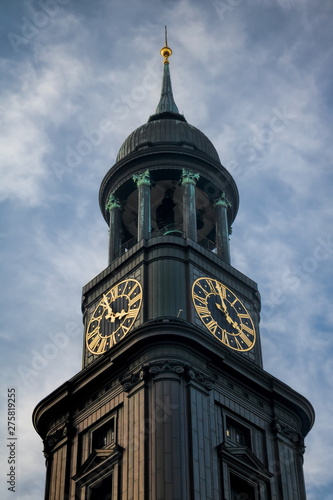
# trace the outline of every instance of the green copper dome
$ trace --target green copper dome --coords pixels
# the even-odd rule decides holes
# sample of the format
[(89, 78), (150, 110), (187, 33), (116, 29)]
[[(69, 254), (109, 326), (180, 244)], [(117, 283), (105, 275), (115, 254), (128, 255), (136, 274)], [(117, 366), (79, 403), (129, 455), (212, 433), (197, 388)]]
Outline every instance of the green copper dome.
[(180, 120), (176, 113), (172, 118), (171, 113), (167, 117), (163, 117), (163, 113), (159, 115), (154, 115), (154, 119), (139, 127), (130, 134), (124, 142), (120, 149), (117, 157), (117, 161), (134, 152), (136, 152), (144, 148), (148, 148), (161, 145), (178, 146), (207, 154), (215, 160), (219, 162), (219, 157), (217, 152), (211, 141), (197, 128), (187, 123), (184, 119)]

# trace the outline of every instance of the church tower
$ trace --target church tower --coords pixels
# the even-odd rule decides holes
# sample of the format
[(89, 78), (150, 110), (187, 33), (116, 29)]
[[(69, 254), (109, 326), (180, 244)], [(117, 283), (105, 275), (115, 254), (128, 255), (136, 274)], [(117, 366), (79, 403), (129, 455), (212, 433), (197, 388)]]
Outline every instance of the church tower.
[(82, 370), (40, 402), (34, 410), (33, 424), (43, 440), (47, 472), (44, 500), (306, 500), (303, 472), (304, 439), (314, 423), (314, 411), (307, 399), (263, 370), (259, 327), (260, 315), (260, 297), (256, 283), (233, 267), (230, 260), (229, 238), (239, 203), (237, 185), (222, 163), (212, 142), (180, 114), (173, 98), (169, 62), (172, 52), (166, 41), (162, 49), (163, 73), (161, 97), (155, 112), (146, 123), (130, 134), (121, 146), (115, 163), (102, 180), (99, 197), (101, 211), (110, 233), (108, 266), (83, 288), (82, 306), (84, 329)]

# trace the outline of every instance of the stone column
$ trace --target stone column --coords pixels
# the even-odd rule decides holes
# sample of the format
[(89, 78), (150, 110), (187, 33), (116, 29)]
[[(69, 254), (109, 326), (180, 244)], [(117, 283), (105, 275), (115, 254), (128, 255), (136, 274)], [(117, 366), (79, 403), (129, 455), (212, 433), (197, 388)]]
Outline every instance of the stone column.
[(138, 242), (143, 239), (148, 239), (150, 234), (151, 226), (151, 214), (150, 191), (151, 183), (149, 169), (136, 175), (133, 175), (133, 181), (137, 184), (138, 192), (138, 233), (137, 238)]
[(228, 207), (231, 207), (231, 204), (224, 191), (223, 191), (219, 199), (215, 201), (216, 221), (216, 236), (217, 254), (225, 261), (230, 264), (230, 257), (229, 234), (229, 227), (228, 222), (227, 211)]
[(110, 215), (110, 219), (109, 226), (110, 230), (109, 245), (109, 264), (118, 256), (121, 248), (122, 236), (122, 217), (121, 213), (122, 211), (122, 207), (120, 201), (112, 194), (110, 194), (108, 201), (106, 205), (106, 210), (108, 210)]
[(192, 170), (184, 169), (183, 168), (182, 173), (181, 183), (184, 189), (183, 194), (183, 227), (186, 237), (191, 239), (197, 241), (196, 213), (195, 187), (200, 175)]

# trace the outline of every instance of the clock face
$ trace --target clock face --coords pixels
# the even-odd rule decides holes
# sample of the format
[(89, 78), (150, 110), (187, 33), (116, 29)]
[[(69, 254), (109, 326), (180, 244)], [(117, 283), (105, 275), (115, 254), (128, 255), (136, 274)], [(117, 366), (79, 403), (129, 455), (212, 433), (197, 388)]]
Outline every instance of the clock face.
[(89, 321), (86, 332), (86, 345), (89, 351), (94, 354), (102, 354), (119, 342), (132, 328), (139, 313), (142, 302), (142, 288), (139, 282), (134, 279), (127, 279), (112, 287), (109, 291), (105, 293), (95, 309)]
[(248, 351), (253, 348), (256, 340), (256, 334), (253, 322), (246, 308), (237, 296), (222, 283), (214, 279), (207, 277), (203, 277), (198, 279), (193, 283), (192, 290), (192, 298), (196, 311), (205, 327), (220, 341), (229, 348), (239, 351)]

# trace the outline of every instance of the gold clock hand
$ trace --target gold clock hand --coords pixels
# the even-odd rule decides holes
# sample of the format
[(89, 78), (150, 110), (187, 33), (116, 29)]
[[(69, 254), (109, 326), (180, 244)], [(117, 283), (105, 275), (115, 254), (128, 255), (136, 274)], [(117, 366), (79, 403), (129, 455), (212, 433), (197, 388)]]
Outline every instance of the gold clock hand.
[(232, 320), (232, 319), (227, 313), (226, 318), (227, 322), (237, 330), (238, 330), (239, 334), (242, 331), (241, 328), (237, 322)]
[[(223, 295), (221, 286), (218, 282), (216, 285), (219, 295), (222, 304), (223, 312), (226, 314), (228, 314), (227, 308), (225, 304)], [(216, 304), (218, 308), (222, 310), (219, 304)]]
[(224, 303), (223, 299), (221, 299), (222, 301), (222, 305), (218, 303), (215, 303), (216, 307), (222, 311), (226, 316), (228, 315), (227, 308)]
[(122, 317), (127, 315), (129, 313), (125, 311), (124, 310), (123, 308), (121, 312), (119, 312), (115, 313), (115, 318), (119, 318), (121, 319)]
[(238, 323), (232, 319), (228, 313), (228, 311), (223, 298), (221, 294), (221, 290), (219, 286), (218, 289), (220, 297), (221, 303), (222, 301), (222, 307), (220, 303), (216, 303), (216, 307), (222, 311), (225, 315), (227, 321), (233, 328), (237, 329), (240, 334), (241, 330), (241, 329)]
[(240, 326), (239, 325), (236, 321), (233, 321), (230, 317), (230, 321), (228, 320), (231, 325), (237, 330), (238, 330), (239, 334), (242, 331)]
[(108, 312), (108, 313), (105, 317), (106, 319), (110, 319), (112, 323), (113, 322), (115, 321), (115, 315), (110, 306), (106, 296), (107, 295), (103, 294), (103, 302)]

